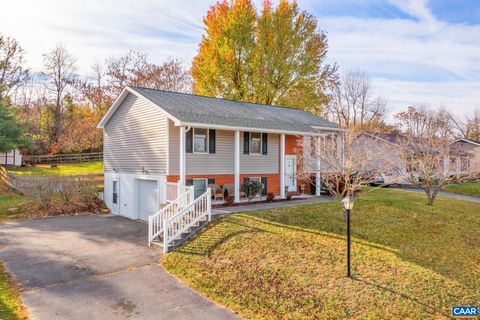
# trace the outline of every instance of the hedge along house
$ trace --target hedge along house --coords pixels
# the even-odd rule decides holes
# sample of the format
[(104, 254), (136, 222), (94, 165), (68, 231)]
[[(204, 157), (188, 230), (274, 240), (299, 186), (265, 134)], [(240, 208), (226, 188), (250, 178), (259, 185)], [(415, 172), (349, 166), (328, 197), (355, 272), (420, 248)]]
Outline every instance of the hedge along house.
[[(317, 137), (334, 136), (340, 139), (343, 131), (337, 125), (313, 114), (297, 109), (250, 103), (135, 87), (126, 87), (103, 118), (98, 127), (104, 129), (104, 154), (105, 202), (113, 213), (136, 219), (146, 220), (180, 195), (179, 187), (192, 185), (197, 199), (211, 183), (220, 186), (230, 186), (235, 202), (241, 202), (241, 185), (252, 178), (263, 183), (263, 194), (270, 192), (283, 199), (287, 193), (298, 194), (302, 184), (307, 185), (306, 190), (320, 196), (320, 188), (310, 188), (308, 183), (297, 178), (298, 170), (309, 170), (300, 166), (296, 157), (302, 152), (308, 153), (312, 141), (322, 141)], [(319, 186), (321, 172), (312, 171)]]

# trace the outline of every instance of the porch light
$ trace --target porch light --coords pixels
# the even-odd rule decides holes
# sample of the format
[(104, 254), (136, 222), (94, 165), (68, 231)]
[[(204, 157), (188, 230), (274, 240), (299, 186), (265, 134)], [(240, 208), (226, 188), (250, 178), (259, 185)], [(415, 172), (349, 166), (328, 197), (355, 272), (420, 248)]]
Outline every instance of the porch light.
[(343, 208), (346, 210), (352, 210), (354, 205), (354, 198), (350, 196), (346, 196), (342, 201), (341, 200)]

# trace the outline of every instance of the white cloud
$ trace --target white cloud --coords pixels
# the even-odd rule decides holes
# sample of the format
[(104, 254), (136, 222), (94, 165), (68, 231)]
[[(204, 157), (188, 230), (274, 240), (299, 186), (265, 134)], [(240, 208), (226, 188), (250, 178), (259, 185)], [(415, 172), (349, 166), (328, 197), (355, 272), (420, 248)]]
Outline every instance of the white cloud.
[[(388, 0), (397, 8), (413, 19), (378, 18), (378, 12), (382, 12), (380, 0), (346, 0), (344, 5), (374, 13), (377, 18), (355, 18), (351, 16), (319, 17), (319, 26), (328, 32), (329, 46), (329, 61), (337, 61), (343, 70), (363, 70), (372, 76), (373, 83), (379, 94), (387, 97), (393, 106), (397, 108), (416, 103), (425, 103), (435, 106), (443, 105), (453, 108), (458, 112), (467, 112), (480, 105), (480, 60), (478, 56), (480, 49), (480, 25), (452, 24), (439, 20), (431, 13), (427, 0)], [(102, 61), (108, 57), (123, 54), (131, 49), (148, 53), (151, 59), (158, 62), (169, 56), (181, 57), (189, 62), (195, 53), (203, 31), (202, 19), (214, 0), (185, 0), (174, 2), (166, 0), (91, 0), (73, 1), (51, 0), (21, 0), (2, 3), (1, 33), (16, 37), (27, 51), (27, 62), (35, 70), (42, 68), (42, 53), (52, 49), (57, 43), (62, 43), (77, 57), (79, 72), (89, 72), (94, 61)], [(299, 6), (313, 10), (317, 2), (309, 0), (299, 0)], [(258, 9), (260, 0), (255, 0)]]

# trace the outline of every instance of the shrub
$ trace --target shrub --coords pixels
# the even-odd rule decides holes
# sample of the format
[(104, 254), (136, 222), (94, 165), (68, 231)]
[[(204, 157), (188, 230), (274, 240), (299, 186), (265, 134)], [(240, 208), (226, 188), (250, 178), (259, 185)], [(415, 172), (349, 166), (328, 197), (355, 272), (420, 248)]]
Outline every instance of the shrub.
[(261, 194), (263, 188), (263, 184), (255, 180), (251, 180), (249, 183), (245, 184), (242, 185), (242, 189), (246, 194), (249, 200), (253, 199), (256, 195)]
[(58, 188), (58, 179), (54, 176), (44, 176), (40, 177), (30, 177), (23, 181), (20, 191), (26, 195), (31, 196), (34, 201), (43, 209), (48, 209), (50, 206), (53, 200)]
[(275, 198), (275, 196), (272, 192), (268, 192), (270, 193), (267, 193), (266, 197), (266, 201), (269, 202), (273, 202)]
[(60, 197), (64, 204), (68, 205), (72, 204), (73, 201), (78, 192), (78, 186), (74, 178), (66, 176), (67, 177), (59, 177), (58, 190), (57, 190)]
[(286, 200), (291, 200), (292, 199), (292, 195), (291, 194), (287, 194), (286, 196)]
[(96, 182), (87, 177), (80, 177), (76, 179), (76, 181), (79, 199), (84, 205), (86, 207), (90, 207), (95, 205), (98, 201), (99, 200), (97, 195)]

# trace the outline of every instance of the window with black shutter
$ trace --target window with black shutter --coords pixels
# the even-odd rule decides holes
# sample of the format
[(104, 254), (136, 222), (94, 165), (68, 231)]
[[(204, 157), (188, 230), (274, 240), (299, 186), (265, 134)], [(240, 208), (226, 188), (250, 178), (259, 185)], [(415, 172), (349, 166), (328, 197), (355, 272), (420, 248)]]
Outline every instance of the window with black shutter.
[(268, 134), (266, 133), (262, 133), (262, 153), (263, 155), (267, 155), (268, 153)]
[(245, 154), (249, 154), (250, 152), (249, 141), (250, 143), (250, 133), (248, 132), (244, 132), (244, 136), (243, 147), (244, 145), (243, 152)]
[(193, 179), (187, 179), (185, 183), (187, 187), (188, 186), (192, 186), (193, 184)]
[(216, 130), (212, 129), (210, 129), (209, 132), (209, 153), (211, 154), (215, 154), (216, 152)]

